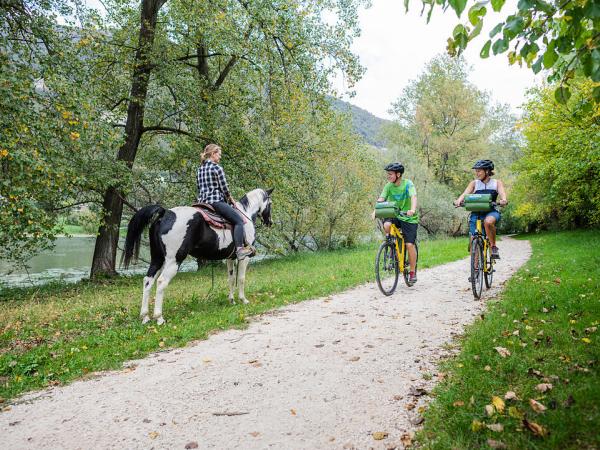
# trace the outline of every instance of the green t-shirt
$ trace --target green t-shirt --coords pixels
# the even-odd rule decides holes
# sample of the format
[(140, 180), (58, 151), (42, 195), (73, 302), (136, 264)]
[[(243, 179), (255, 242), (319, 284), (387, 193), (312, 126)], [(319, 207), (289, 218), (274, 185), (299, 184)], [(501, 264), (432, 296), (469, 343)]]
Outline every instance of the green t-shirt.
[[(411, 209), (411, 197), (417, 195), (415, 187), (412, 181), (405, 178), (398, 187), (393, 183), (387, 183), (384, 187), (380, 197), (384, 198), (387, 201), (391, 201), (395, 202), (400, 211), (407, 211)], [(411, 223), (418, 223), (419, 221), (417, 212), (414, 216), (408, 217), (398, 217), (398, 219)]]

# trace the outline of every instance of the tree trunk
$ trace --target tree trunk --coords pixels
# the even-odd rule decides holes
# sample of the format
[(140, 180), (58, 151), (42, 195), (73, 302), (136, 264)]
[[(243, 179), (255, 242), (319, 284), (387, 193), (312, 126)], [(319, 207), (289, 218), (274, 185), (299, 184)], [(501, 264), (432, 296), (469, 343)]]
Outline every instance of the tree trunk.
[[(150, 76), (153, 66), (149, 58), (153, 45), (158, 12), (167, 0), (142, 0), (139, 39), (135, 58), (125, 130), (125, 141), (119, 150), (116, 161), (125, 161), (128, 167), (132, 168), (136, 155), (143, 128), (144, 110)], [(104, 196), (104, 222), (99, 229), (94, 252), (90, 277), (92, 278), (115, 275), (117, 245), (119, 236), (119, 228), (122, 215), (123, 205), (122, 195), (116, 187), (109, 187)]]

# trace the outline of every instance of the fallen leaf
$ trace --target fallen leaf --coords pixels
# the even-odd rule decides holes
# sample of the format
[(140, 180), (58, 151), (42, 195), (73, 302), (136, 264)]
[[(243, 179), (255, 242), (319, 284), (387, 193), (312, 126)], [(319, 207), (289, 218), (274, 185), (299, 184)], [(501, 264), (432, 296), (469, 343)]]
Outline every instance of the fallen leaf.
[(359, 356), (356, 356), (351, 358), (350, 357), (349, 361), (354, 362), (355, 362), (361, 359), (360, 358)]
[(290, 409), (291, 414), (295, 416), (296, 414), (297, 416), (297, 414), (295, 409)]
[(210, 358), (206, 357), (201, 360), (205, 363), (208, 363), (212, 361), (212, 359)]
[(506, 449), (507, 447), (507, 445), (500, 441), (497, 441), (492, 439), (488, 439), (487, 442), (488, 446), (489, 446), (494, 449)]
[(532, 409), (537, 413), (542, 413), (547, 409), (544, 405), (537, 401), (533, 399), (530, 399), (529, 402)]
[(479, 420), (474, 419), (472, 422), (471, 426), (471, 430), (474, 432), (477, 432), (485, 428), (485, 424), (484, 423), (479, 421)]
[(415, 433), (410, 432), (408, 433), (403, 433), (400, 439), (405, 448), (411, 447), (412, 445), (412, 441), (414, 434)]
[(497, 432), (503, 432), (504, 430), (504, 428), (502, 424), (500, 423), (497, 423), (493, 424), (489, 424), (485, 426), (492, 431)]
[(500, 355), (503, 358), (511, 355), (510, 351), (507, 349), (503, 347), (495, 347), (495, 349)]
[(455, 401), (453, 404), (454, 407), (459, 407), (464, 406), (464, 402), (462, 401)]
[(526, 419), (523, 419), (522, 424), (531, 431), (537, 436), (544, 437), (548, 434), (548, 431), (542, 426), (534, 422), (530, 422)]
[(492, 399), (492, 403), (498, 412), (501, 414), (503, 413), (505, 408), (505, 404), (503, 400), (499, 397), (497, 396), (493, 396)]
[(414, 404), (416, 403), (410, 403), (405, 406), (405, 409), (410, 411), (410, 410), (414, 409), (416, 405)]
[(541, 383), (536, 386), (536, 390), (543, 393), (548, 391), (552, 389), (553, 387), (554, 386), (550, 383)]
[(379, 431), (380, 432), (373, 432), (372, 435), (373, 439), (376, 440), (381, 440), (385, 439), (388, 435), (388, 433)]
[(194, 441), (190, 442), (185, 445), (185, 449), (189, 450), (190, 449), (194, 449), (198, 448), (198, 443)]
[(411, 386), (409, 390), (409, 395), (416, 397), (422, 396), (427, 394), (427, 390), (426, 389), (421, 387), (417, 387)]
[(485, 371), (490, 371), (492, 370), (491, 367), (492, 366), (486, 365), (484, 368)]
[(590, 344), (591, 343), (591, 339), (590, 339), (586, 337), (585, 337), (581, 339), (582, 341), (583, 342), (587, 344)]
[(515, 392), (511, 391), (507, 391), (504, 397), (505, 400), (518, 400), (518, 398)]
[(571, 407), (575, 402), (575, 401), (572, 395), (569, 395), (567, 399), (563, 402), (563, 406), (567, 408)]
[(422, 416), (418, 416), (418, 417), (412, 420), (411, 419), (411, 424), (417, 426), (423, 423), (424, 421), (424, 417)]
[(156, 439), (159, 435), (159, 433), (157, 432), (151, 432), (150, 431), (149, 436), (152, 439)]
[(495, 411), (493, 406), (489, 404), (485, 406), (485, 411), (487, 415), (491, 417), (494, 413)]
[(403, 396), (401, 395), (394, 395), (393, 398), (396, 401), (402, 400), (403, 398)]
[(508, 413), (510, 417), (514, 418), (523, 419), (524, 415), (524, 412), (521, 411), (517, 408), (513, 406), (512, 406), (508, 408)]
[(254, 437), (258, 437), (260, 434), (260, 432), (256, 432), (257, 431), (253, 432), (250, 432), (249, 434)]

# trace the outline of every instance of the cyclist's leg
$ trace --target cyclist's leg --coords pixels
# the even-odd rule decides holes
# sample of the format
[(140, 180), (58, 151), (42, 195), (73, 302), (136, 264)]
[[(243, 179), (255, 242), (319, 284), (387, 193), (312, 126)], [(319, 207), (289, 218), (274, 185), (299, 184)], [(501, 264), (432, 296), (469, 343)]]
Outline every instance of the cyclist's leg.
[(469, 216), (468, 222), (469, 228), (469, 234), (470, 238), (469, 245), (469, 252), (470, 252), (473, 239), (473, 238), (476, 233), (476, 224), (477, 220), (479, 217), (478, 213), (474, 212), (470, 212), (472, 213)]
[(497, 211), (493, 211), (486, 214), (484, 221), (484, 227), (491, 246), (494, 247), (496, 246), (496, 227), (497, 221), (498, 223), (500, 219), (500, 215)]
[(386, 237), (388, 237), (390, 236), (390, 232), (392, 220), (392, 219), (388, 219), (390, 218), (384, 220), (383, 224)]
[(403, 234), (409, 259), (410, 268), (410, 272), (415, 272), (416, 262), (417, 256), (415, 246), (417, 236), (418, 224), (410, 223), (403, 221), (398, 221)]

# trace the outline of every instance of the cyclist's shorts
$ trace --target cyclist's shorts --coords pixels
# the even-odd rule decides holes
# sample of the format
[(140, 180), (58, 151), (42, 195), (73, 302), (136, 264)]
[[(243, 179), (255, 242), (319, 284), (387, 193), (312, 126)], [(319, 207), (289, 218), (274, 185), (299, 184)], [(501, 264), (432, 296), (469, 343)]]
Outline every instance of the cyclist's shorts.
[[(495, 217), (496, 221), (496, 226), (500, 222), (501, 218), (501, 214), (497, 211), (492, 211), (485, 213), (471, 213), (469, 219), (469, 226), (470, 234), (473, 235), (476, 233), (476, 222), (479, 217), (482, 221), (483, 222), (486, 217), (490, 216)], [(482, 225), (482, 231), (485, 236), (485, 230)]]
[(384, 220), (384, 222), (390, 222), (395, 224), (402, 232), (406, 243), (410, 243), (414, 244), (416, 242), (417, 234), (418, 224), (414, 223), (411, 223), (394, 218), (389, 218)]

